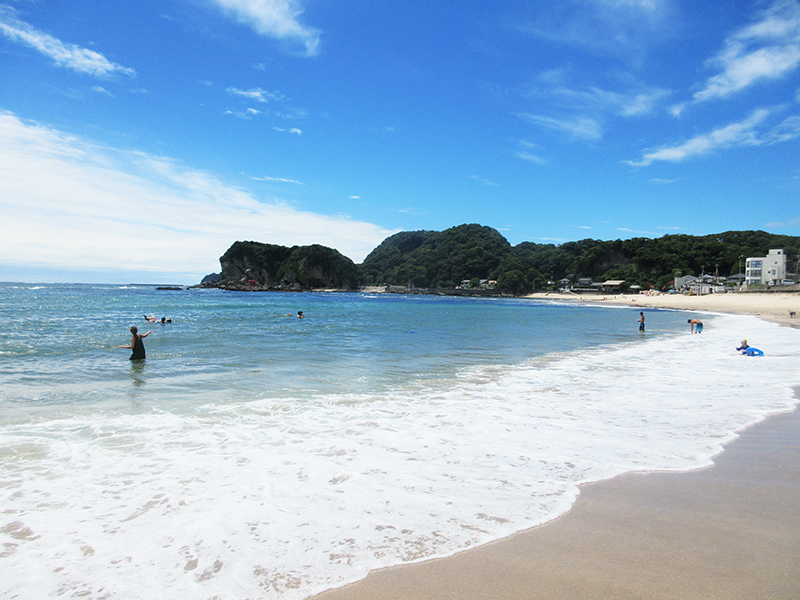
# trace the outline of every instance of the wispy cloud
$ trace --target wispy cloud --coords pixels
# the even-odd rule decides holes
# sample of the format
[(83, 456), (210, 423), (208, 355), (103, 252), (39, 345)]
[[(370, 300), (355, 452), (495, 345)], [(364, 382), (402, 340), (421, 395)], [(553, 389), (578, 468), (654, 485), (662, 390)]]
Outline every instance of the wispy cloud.
[(487, 186), (496, 186), (499, 185), (495, 182), (491, 180), (475, 175), (471, 175), (470, 178), (477, 182)]
[(105, 58), (102, 54), (74, 44), (63, 42), (45, 33), (18, 19), (14, 10), (6, 6), (0, 6), (0, 32), (13, 42), (24, 44), (49, 57), (59, 66), (71, 69), (75, 71), (105, 78), (118, 72), (132, 77), (136, 74), (134, 69), (124, 67)]
[(583, 47), (606, 53), (616, 53), (639, 52), (640, 48), (647, 45), (653, 36), (660, 35), (668, 23), (674, 2), (670, 0), (562, 0), (557, 3), (533, 3), (531, 19), (521, 21), (518, 28), (523, 32), (551, 42)]
[(562, 119), (528, 113), (518, 113), (518, 116), (532, 124), (541, 128), (578, 139), (591, 141), (598, 140), (602, 137), (602, 128), (600, 124), (596, 119), (588, 117), (581, 117)]
[(229, 110), (225, 111), (225, 114), (229, 114), (241, 119), (248, 120), (252, 119), (255, 116), (263, 112), (257, 109), (249, 108), (243, 111), (235, 111)]
[(275, 182), (290, 183), (300, 185), (305, 185), (304, 183), (296, 180), (289, 179), (283, 178), (279, 178), (268, 176), (264, 176), (262, 177), (251, 177), (251, 179), (258, 181), (270, 181)]
[(226, 90), (228, 94), (240, 96), (263, 103), (267, 103), (270, 101), (276, 101), (283, 100), (284, 96), (278, 92), (270, 92), (259, 88), (255, 88), (248, 90), (241, 90), (234, 87), (230, 87)]
[(790, 116), (772, 128), (762, 132), (758, 128), (775, 112), (768, 109), (757, 109), (746, 119), (698, 136), (680, 144), (664, 147), (644, 154), (640, 161), (625, 161), (632, 166), (647, 166), (657, 161), (680, 162), (687, 159), (708, 154), (721, 149), (742, 146), (767, 146), (800, 138), (800, 116)]
[(279, 132), (294, 134), (299, 136), (302, 135), (302, 130), (301, 130), (297, 128), (285, 128), (273, 127), (272, 129)]
[(300, 2), (293, 0), (208, 0), (222, 9), (225, 13), (234, 17), (237, 21), (250, 27), (259, 34), (282, 40), (296, 41), (303, 45), (307, 56), (311, 56), (317, 53), (320, 39), (320, 30), (301, 24), (298, 19), (304, 10)]
[(538, 165), (545, 166), (549, 164), (549, 161), (539, 156), (523, 150), (519, 150), (514, 153), (516, 157), (531, 163)]
[(800, 67), (800, 4), (795, 0), (777, 0), (772, 6), (762, 13), (758, 21), (736, 32), (727, 39), (722, 50), (714, 58), (709, 61), (709, 65), (720, 69), (719, 73), (708, 80), (703, 88), (692, 96), (695, 102), (701, 102), (715, 98), (723, 98), (765, 80), (772, 80), (781, 78)]
[(212, 174), (195, 170), (168, 158), (98, 146), (39, 124), (24, 122), (11, 113), (0, 113), (0, 209), (3, 215), (3, 234), (0, 238), (0, 262), (6, 265), (28, 265), (36, 263), (55, 267), (111, 269), (121, 271), (170, 272), (193, 278), (218, 270), (218, 258), (235, 240), (250, 239), (290, 246), (316, 243), (331, 246), (358, 262), (392, 232), (372, 224), (341, 217), (301, 211), (278, 200), (260, 201), (246, 190), (226, 184)]
[(525, 140), (520, 140), (518, 143), (521, 149), (517, 150), (512, 154), (516, 157), (534, 164), (544, 166), (549, 164), (549, 161), (530, 151), (540, 147), (536, 144)]

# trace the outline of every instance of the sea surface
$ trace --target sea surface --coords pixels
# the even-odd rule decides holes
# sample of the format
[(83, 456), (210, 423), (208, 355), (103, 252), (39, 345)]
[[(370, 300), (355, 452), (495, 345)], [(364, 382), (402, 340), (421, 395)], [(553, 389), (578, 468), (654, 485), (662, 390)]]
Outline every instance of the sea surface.
[[(0, 598), (296, 600), (364, 577), (371, 569), (452, 554), (548, 521), (567, 511), (578, 495), (578, 485), (633, 471), (704, 468), (741, 429), (796, 405), (791, 386), (800, 384), (800, 331), (744, 316), (645, 310), (647, 332), (637, 332), (639, 309), (541, 302), (532, 300), (323, 293), (239, 293), (214, 290), (160, 291), (147, 286), (0, 284)], [(130, 325), (146, 333), (147, 360), (129, 361)], [(744, 358), (733, 350), (744, 337), (766, 355)], [(703, 334), (689, 334), (689, 317), (704, 319)], [(172, 324), (147, 324), (144, 314), (172, 318)]]

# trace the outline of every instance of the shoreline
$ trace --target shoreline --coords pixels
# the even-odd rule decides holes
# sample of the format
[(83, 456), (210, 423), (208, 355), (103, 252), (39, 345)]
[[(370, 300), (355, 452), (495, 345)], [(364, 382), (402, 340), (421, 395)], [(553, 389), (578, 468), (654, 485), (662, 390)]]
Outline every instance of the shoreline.
[[(680, 310), (696, 312), (710, 312), (753, 315), (765, 320), (795, 327), (800, 327), (800, 294), (787, 292), (710, 294), (701, 296), (691, 296), (679, 294), (663, 294), (651, 296), (644, 294), (614, 295), (593, 294), (579, 295), (554, 292), (540, 292), (525, 296), (525, 298), (537, 300), (605, 305), (627, 306), (634, 309), (659, 309)], [(790, 316), (793, 311), (795, 316)]]
[[(707, 599), (747, 600), (758, 597), (785, 600), (800, 598), (800, 581), (795, 570), (800, 558), (800, 409), (797, 403), (792, 411), (776, 413), (738, 433), (707, 468), (677, 473), (649, 472), (624, 474), (608, 480), (580, 485), (580, 495), (569, 511), (550, 522), (448, 557), (371, 571), (363, 580), (313, 596), (308, 600), (496, 600), (639, 600), (643, 598), (668, 600)], [(790, 310), (800, 313), (800, 294), (723, 294), (704, 296), (573, 296), (554, 292), (526, 296), (536, 300), (629, 306), (634, 309), (661, 309), (748, 314), (786, 326), (800, 327), (800, 317), (788, 315)], [(800, 386), (793, 391), (800, 403)]]
[(800, 540), (800, 409), (774, 415), (742, 431), (715, 459), (712, 467), (681, 473), (629, 473), (604, 481), (582, 485), (580, 496), (569, 511), (554, 521), (449, 557), (373, 571), (361, 581), (314, 596), (313, 600), (613, 600), (753, 599), (794, 600), (800, 596), (800, 580), (797, 576)]

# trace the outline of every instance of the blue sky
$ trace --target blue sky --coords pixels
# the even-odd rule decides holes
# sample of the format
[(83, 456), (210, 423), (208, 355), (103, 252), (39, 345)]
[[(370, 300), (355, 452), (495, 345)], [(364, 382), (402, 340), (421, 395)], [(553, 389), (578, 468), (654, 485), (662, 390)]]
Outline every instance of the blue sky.
[(218, 257), (237, 239), (287, 245), (321, 243), (359, 262), (388, 235), (401, 230), (441, 230), (466, 222), (498, 228), (512, 244), (710, 233), (749, 228), (800, 236), (800, 1), (577, 0), (437, 3), (348, 0), (141, 0), (136, 2), (0, 0), (0, 280), (194, 283), (219, 268)]

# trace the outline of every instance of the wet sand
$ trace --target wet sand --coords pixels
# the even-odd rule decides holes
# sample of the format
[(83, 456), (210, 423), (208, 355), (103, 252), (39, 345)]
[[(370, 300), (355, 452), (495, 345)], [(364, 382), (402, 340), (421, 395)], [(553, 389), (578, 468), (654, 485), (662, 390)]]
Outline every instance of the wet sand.
[[(360, 582), (315, 596), (315, 600), (708, 600), (749, 600), (760, 598), (775, 600), (800, 599), (800, 410), (774, 415), (744, 431), (714, 459), (714, 467), (686, 473), (636, 473), (582, 486), (580, 496), (569, 512), (550, 523), (450, 557), (374, 571)], [(695, 297), (677, 296), (587, 298), (575, 301), (626, 303), (646, 307), (753, 314), (788, 325), (800, 325), (800, 317), (789, 318), (789, 310), (800, 311), (800, 294), (729, 295)]]
[(606, 481), (582, 486), (581, 494), (570, 512), (547, 524), (451, 557), (376, 571), (360, 582), (319, 595), (317, 600), (612, 600), (718, 600), (797, 600), (800, 596), (800, 411), (775, 415), (746, 430), (717, 457), (712, 468), (686, 473), (629, 474)]

